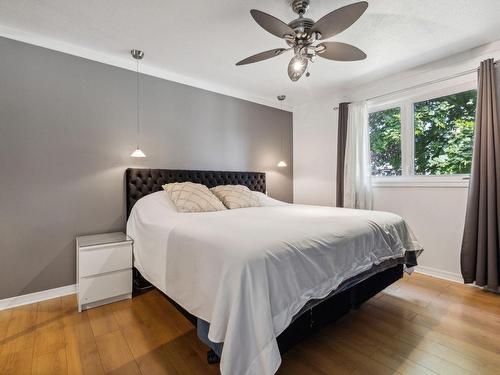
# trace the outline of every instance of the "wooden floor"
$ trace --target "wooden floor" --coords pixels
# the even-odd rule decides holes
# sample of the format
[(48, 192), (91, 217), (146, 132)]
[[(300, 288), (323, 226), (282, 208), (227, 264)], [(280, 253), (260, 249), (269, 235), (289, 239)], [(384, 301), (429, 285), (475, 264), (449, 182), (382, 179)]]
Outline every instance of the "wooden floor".
[[(487, 293), (475, 288), (415, 274), (405, 278), (378, 295), (361, 307), (286, 353), (279, 374), (500, 374), (500, 296)], [(135, 298), (80, 313), (76, 312), (75, 296), (64, 297), (0, 312), (0, 374), (144, 374), (219, 374), (218, 366), (206, 364), (206, 347), (198, 341), (194, 327), (155, 290)]]

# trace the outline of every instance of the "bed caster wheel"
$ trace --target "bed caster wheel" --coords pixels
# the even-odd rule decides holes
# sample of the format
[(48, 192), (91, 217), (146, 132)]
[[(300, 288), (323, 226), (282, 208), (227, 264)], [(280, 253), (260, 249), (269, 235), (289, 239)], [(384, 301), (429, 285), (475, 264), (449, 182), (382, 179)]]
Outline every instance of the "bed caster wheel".
[(211, 349), (207, 352), (207, 362), (210, 364), (215, 364), (220, 362), (220, 359), (218, 355)]

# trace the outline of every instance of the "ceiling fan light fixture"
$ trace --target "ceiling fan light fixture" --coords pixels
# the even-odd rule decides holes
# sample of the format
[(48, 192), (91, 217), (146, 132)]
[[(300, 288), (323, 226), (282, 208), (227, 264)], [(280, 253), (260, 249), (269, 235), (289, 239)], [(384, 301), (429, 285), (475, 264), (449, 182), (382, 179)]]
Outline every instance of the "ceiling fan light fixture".
[(254, 9), (250, 11), (252, 18), (266, 31), (284, 40), (289, 48), (282, 48), (258, 53), (236, 63), (237, 66), (254, 63), (275, 57), (290, 50), (294, 50), (295, 54), (288, 66), (288, 75), (292, 81), (298, 81), (305, 72), (307, 77), (311, 74), (307, 73), (309, 62), (313, 63), (316, 56), (329, 60), (338, 61), (358, 61), (367, 58), (366, 54), (358, 48), (348, 44), (339, 42), (330, 42), (326, 40), (346, 30), (360, 18), (368, 8), (368, 1), (359, 1), (339, 8), (328, 13), (317, 21), (304, 17), (310, 6), (310, 0), (288, 0), (294, 12), (298, 14), (298, 18), (286, 23), (275, 17), (264, 12)]
[(308, 64), (308, 60), (304, 57), (299, 55), (295, 55), (291, 60), (288, 66), (288, 75), (291, 80), (295, 82), (296, 81), (300, 79), (307, 69)]

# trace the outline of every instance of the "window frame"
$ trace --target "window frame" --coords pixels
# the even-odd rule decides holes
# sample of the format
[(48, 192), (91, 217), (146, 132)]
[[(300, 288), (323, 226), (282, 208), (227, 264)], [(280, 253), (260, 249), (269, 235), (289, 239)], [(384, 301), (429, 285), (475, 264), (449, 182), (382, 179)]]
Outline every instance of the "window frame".
[(414, 158), (415, 154), (414, 133), (414, 104), (423, 101), (442, 97), (472, 90), (477, 90), (477, 80), (468, 78), (465, 82), (451, 84), (449, 83), (445, 86), (431, 88), (427, 87), (413, 90), (409, 93), (390, 96), (368, 102), (368, 114), (376, 112), (399, 107), (401, 112), (401, 160), (402, 176), (371, 176), (373, 186), (380, 187), (467, 187), (469, 182), (470, 174), (440, 175), (414, 175)]

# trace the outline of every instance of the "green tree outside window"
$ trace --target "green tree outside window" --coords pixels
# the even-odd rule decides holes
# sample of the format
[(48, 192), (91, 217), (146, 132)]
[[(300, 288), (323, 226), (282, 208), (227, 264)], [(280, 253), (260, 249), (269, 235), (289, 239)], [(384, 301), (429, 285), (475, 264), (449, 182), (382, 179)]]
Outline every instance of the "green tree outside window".
[[(469, 174), (471, 167), (476, 105), (476, 89), (464, 92), (418, 102), (413, 105), (414, 113), (414, 138), (415, 142), (414, 157), (414, 173), (418, 175), (440, 175)], [(372, 175), (377, 176), (396, 176), (402, 174), (401, 155), (401, 109), (398, 107), (370, 113), (369, 119)]]
[(377, 176), (392, 176), (401, 175), (401, 111), (399, 107), (371, 113), (369, 115), (369, 126), (371, 157), (371, 163), (372, 175)]
[(415, 174), (424, 175), (465, 174), (470, 173), (471, 167), (476, 105), (476, 90), (469, 91), (434, 99), (427, 100), (414, 104), (415, 148)]

